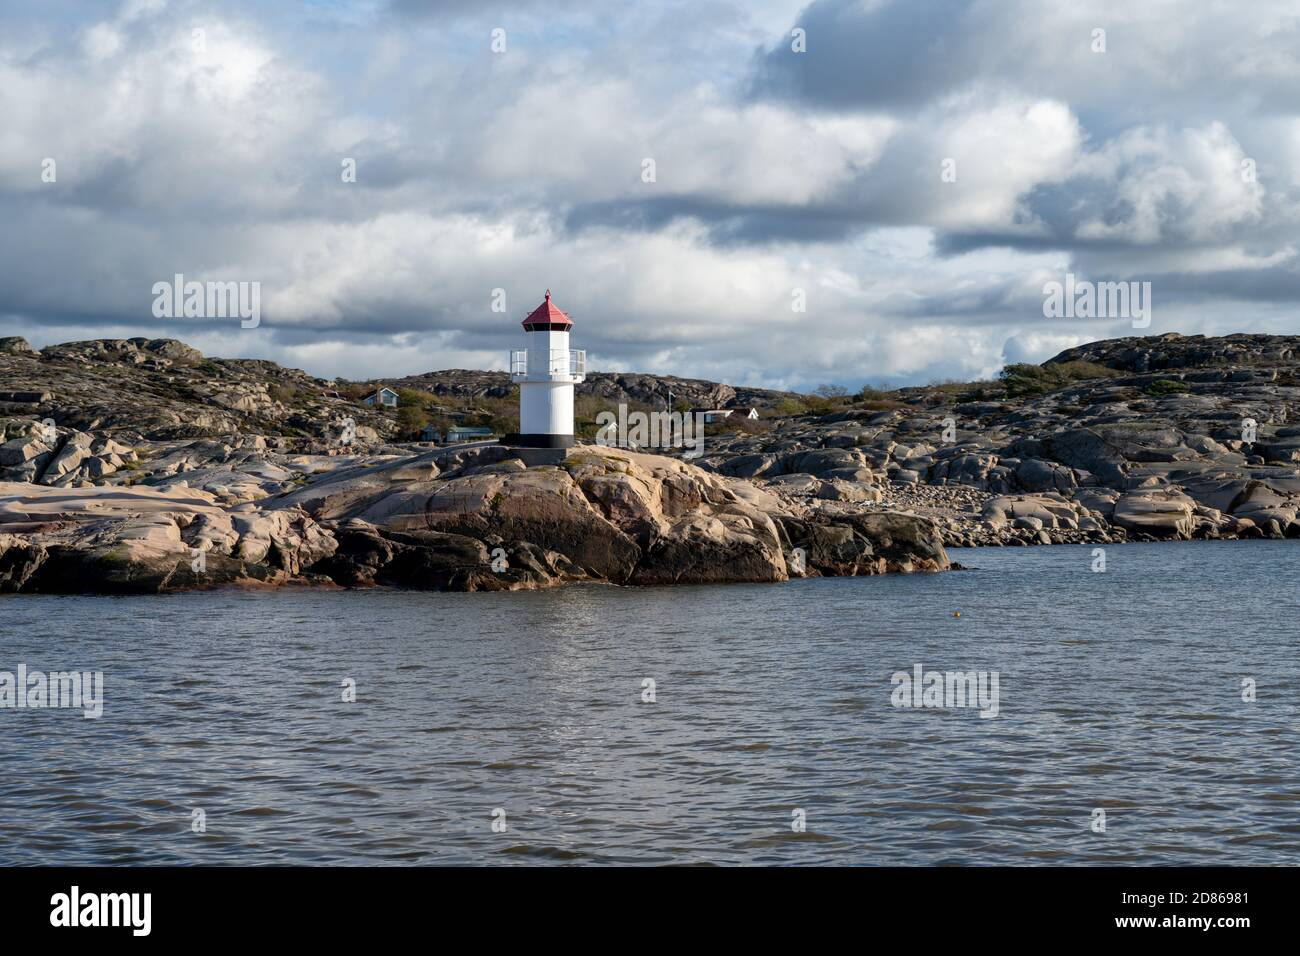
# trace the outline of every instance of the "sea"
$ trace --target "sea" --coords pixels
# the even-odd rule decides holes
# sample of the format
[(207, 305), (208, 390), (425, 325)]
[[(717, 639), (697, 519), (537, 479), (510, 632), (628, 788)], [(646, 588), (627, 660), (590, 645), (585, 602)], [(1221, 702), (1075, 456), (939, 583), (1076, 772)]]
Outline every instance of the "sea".
[(965, 569), (947, 573), (797, 580), (782, 584), (626, 588), (587, 585), (544, 591), (463, 594), (390, 591), (219, 591), (143, 597), (0, 596), (0, 671), (102, 673), (100, 707), (0, 707), (0, 864), (419, 865), (629, 864), (809, 865), (1300, 864), (1300, 639), (1296, 541), (1248, 541), (951, 550)]

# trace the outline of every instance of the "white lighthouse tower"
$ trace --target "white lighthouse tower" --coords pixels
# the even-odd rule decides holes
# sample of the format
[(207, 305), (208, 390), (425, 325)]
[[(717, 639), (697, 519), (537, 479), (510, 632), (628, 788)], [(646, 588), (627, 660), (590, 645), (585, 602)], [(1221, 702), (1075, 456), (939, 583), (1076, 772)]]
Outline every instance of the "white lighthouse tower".
[(574, 444), (574, 385), (585, 379), (585, 351), (569, 349), (569, 332), (573, 324), (569, 317), (552, 303), (549, 289), (544, 302), (523, 320), (527, 348), (510, 352), (511, 379), (520, 385), (520, 430), (518, 434), (506, 436), (505, 444), (541, 448), (567, 448)]

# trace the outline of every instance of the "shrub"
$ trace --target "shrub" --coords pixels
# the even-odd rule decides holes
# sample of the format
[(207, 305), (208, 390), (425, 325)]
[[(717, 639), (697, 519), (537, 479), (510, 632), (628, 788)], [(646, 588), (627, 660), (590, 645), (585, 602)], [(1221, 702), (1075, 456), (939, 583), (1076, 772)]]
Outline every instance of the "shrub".
[(1004, 385), (1008, 397), (1039, 395), (1059, 390), (1080, 381), (1116, 377), (1119, 373), (1115, 370), (1098, 364), (1079, 361), (1038, 365), (1020, 363), (1008, 365), (998, 375)]
[(834, 384), (821, 384), (814, 389), (814, 395), (832, 402), (837, 403), (841, 400), (847, 398), (849, 394), (847, 389), (842, 386)]
[(867, 402), (878, 401), (886, 399), (887, 395), (886, 391), (875, 387), (864, 385), (855, 398), (859, 402)]
[(1157, 397), (1161, 396), (1188, 392), (1190, 388), (1186, 383), (1177, 380), (1159, 379), (1150, 383), (1145, 390), (1146, 394)]

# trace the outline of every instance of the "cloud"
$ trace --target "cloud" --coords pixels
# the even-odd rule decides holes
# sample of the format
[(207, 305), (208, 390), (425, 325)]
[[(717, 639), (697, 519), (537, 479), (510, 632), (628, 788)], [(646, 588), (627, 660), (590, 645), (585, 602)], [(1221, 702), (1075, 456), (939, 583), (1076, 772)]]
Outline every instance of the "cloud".
[(1202, 129), (1187, 129), (1175, 132), (1165, 128), (1142, 127), (1125, 132), (1102, 149), (1082, 159), (1068, 185), (1079, 195), (1090, 184), (1097, 184), (1108, 202), (1105, 208), (1087, 208), (1079, 218), (1074, 233), (1083, 240), (1121, 238), (1147, 245), (1169, 238), (1193, 242), (1205, 242), (1232, 235), (1238, 226), (1257, 223), (1262, 219), (1264, 190), (1252, 173), (1247, 157), (1223, 124), (1215, 122)]
[[(669, 372), (782, 388), (991, 375), (1001, 362), (1132, 330), (1118, 323), (1082, 325), (1042, 318), (1042, 284), (1065, 275), (1152, 280), (1156, 306), (1150, 333), (1290, 329), (1300, 294), (1295, 240), (1300, 210), (1300, 117), (1294, 103), (1300, 14), (1287, 2), (1260, 2), (1248, 16), (1218, 4), (1182, 2), (1075, 4), (1059, 0), (817, 0), (609, 6), (536, 0), (447, 5), (323, 0), (292, 9), (242, 0), (136, 0), (104, 9), (52, 0), (41, 19), (15, 7), (0, 20), (0, 334), (24, 334), (41, 344), (88, 335), (171, 335), (224, 354), (273, 358), (329, 375), (376, 376), (468, 365), (500, 368), (523, 315), (549, 286), (576, 319), (575, 346), (588, 348), (593, 367)], [(243, 331), (222, 320), (158, 321), (150, 315), (151, 285), (181, 271), (187, 278), (262, 282), (264, 326)], [(508, 29), (508, 51), (491, 52), (489, 30)], [(508, 314), (489, 310), (495, 288), (507, 290)], [(807, 53), (790, 50), (792, 28), (807, 30)], [(42, 181), (43, 159), (57, 161), (57, 182)], [(343, 160), (356, 161), (356, 183), (342, 181)]]

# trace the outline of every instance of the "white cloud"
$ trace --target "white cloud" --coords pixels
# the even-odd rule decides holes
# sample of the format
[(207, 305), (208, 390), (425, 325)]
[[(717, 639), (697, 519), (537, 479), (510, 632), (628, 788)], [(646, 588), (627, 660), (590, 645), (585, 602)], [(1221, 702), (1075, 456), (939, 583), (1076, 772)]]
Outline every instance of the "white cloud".
[[(947, 0), (929, 11), (894, 0), (694, 4), (616, 8), (493, 6), (512, 23), (510, 53), (494, 57), (473, 6), (404, 19), (370, 3), (306, 18), (251, 1), (133, 0), (115, 12), (88, 6), (72, 24), (39, 24), (0, 12), (0, 294), (0, 334), (31, 334), (40, 342), (97, 335), (174, 335), (216, 354), (268, 356), (324, 374), (383, 375), (460, 365), (499, 366), (523, 315), (549, 286), (576, 321), (575, 341), (601, 367), (695, 375), (773, 387), (990, 375), (1007, 355), (1029, 356), (1126, 329), (1049, 327), (1041, 315), (1041, 284), (1070, 270), (1096, 278), (1163, 276), (1154, 331), (1229, 331), (1294, 323), (1295, 226), (1300, 218), (1300, 127), (1292, 114), (1299, 12), (1284, 3), (1262, 3), (1248, 16), (1217, 4), (1112, 2), (1085, 9), (1063, 0), (992, 4)], [(265, 326), (251, 333), (214, 324), (156, 323), (148, 313), (151, 285), (179, 271), (192, 278), (262, 281)], [(747, 81), (779, 61), (829, 84), (789, 98)], [(786, 50), (793, 23), (811, 25), (807, 59), (752, 60), (757, 45)], [(510, 313), (490, 313), (491, 289), (507, 288)], [(1090, 29), (1107, 26), (1108, 52), (1089, 51)], [(58, 183), (41, 183), (40, 159), (58, 159)], [(358, 160), (358, 183), (340, 182), (342, 157)], [(641, 182), (641, 161), (656, 159), (657, 183)], [(957, 161), (957, 182), (941, 181), (942, 159)], [(790, 311), (793, 289), (806, 291), (808, 312)], [(1241, 177), (1242, 160), (1256, 160), (1258, 182)], [(206, 51), (192, 50), (193, 27), (205, 29)], [(1251, 277), (1217, 287), (1220, 275)]]
[(1076, 234), (1085, 239), (1122, 238), (1143, 243), (1155, 243), (1168, 236), (1198, 242), (1222, 238), (1243, 223), (1260, 221), (1263, 212), (1264, 186), (1247, 175), (1244, 151), (1221, 122), (1206, 127), (1173, 132), (1166, 128), (1143, 127), (1128, 131), (1080, 161), (1074, 173), (1081, 178), (1103, 180), (1108, 188), (1112, 203), (1108, 209), (1088, 212), (1080, 221)]
[(955, 229), (998, 228), (1012, 230), (1032, 226), (1031, 217), (1020, 200), (1037, 185), (1065, 180), (1078, 157), (1082, 141), (1080, 125), (1065, 104), (1048, 100), (1026, 101), (1013, 100), (982, 108), (963, 102), (945, 103), (932, 136), (932, 181), (939, 182), (940, 157), (955, 159), (956, 182), (941, 183), (935, 194), (945, 200), (935, 204), (932, 224)]

